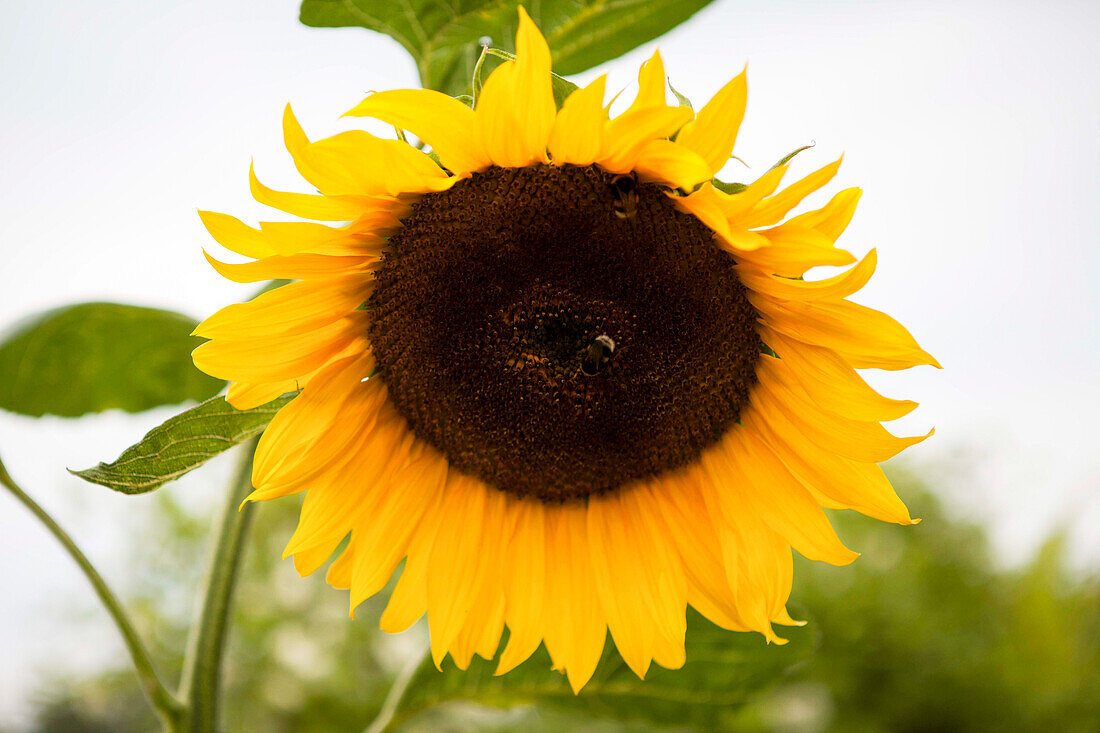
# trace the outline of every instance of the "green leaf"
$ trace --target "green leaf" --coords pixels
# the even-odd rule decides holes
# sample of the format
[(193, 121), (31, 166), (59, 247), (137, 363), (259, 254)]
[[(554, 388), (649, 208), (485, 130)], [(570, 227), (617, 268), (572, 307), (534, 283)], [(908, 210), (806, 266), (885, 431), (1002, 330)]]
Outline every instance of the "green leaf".
[(452, 701), (464, 701), (502, 708), (531, 705), (559, 707), (591, 718), (608, 718), (618, 721), (636, 720), (658, 725), (675, 724), (703, 731), (724, 730), (729, 719), (762, 687), (779, 681), (814, 651), (815, 639), (811, 629), (783, 629), (783, 635), (791, 640), (787, 646), (767, 645), (760, 635), (727, 631), (714, 625), (692, 610), (688, 613), (687, 660), (683, 668), (669, 671), (653, 664), (644, 681), (637, 678), (612, 647), (610, 637), (593, 679), (575, 697), (564, 676), (552, 671), (550, 659), (542, 647), (532, 658), (504, 676), (493, 677), (496, 662), (475, 658), (467, 671), (458, 670), (450, 660), (444, 662), (442, 673), (435, 669), (429, 657), (417, 672), (397, 709), (394, 722), (398, 723), (435, 706)]
[(50, 414), (73, 417), (114, 408), (137, 412), (166, 404), (205, 399), (219, 392), (225, 383), (196, 370), (189, 354), (202, 340), (190, 335), (197, 322), (183, 315), (169, 311), (111, 303), (86, 303), (53, 310), (35, 317), (0, 342), (0, 408), (31, 416)]
[(218, 454), (261, 433), (278, 410), (294, 398), (293, 394), (283, 396), (265, 405), (247, 410), (238, 410), (218, 396), (171, 418), (145, 435), (141, 441), (125, 450), (116, 461), (72, 473), (86, 480), (126, 494), (140, 494), (150, 492), (196, 468)]
[[(436, 0), (302, 0), (300, 22), (311, 27), (362, 27), (389, 35), (409, 51), (418, 66), (422, 86), (455, 95), (469, 92), (473, 70), (481, 51), (479, 39), (489, 37), (494, 45), (513, 51), (517, 20), (515, 0), (466, 0), (461, 3), (443, 3)], [(555, 71), (569, 76), (617, 57), (671, 30), (713, 0), (545, 0), (528, 5), (528, 11), (547, 39), (553, 56)]]

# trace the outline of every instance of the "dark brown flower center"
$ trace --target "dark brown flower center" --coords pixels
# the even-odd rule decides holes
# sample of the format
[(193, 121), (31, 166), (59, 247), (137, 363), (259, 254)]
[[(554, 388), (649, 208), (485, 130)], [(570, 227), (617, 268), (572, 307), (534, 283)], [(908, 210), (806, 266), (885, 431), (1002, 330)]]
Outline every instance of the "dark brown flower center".
[(659, 186), (624, 180), (597, 167), (538, 165), (521, 169), (490, 168), (442, 193), (423, 195), (391, 240), (368, 305), (372, 313), (370, 336), (381, 377), (393, 403), (418, 437), (444, 452), (452, 466), (513, 494), (551, 501), (576, 500), (688, 464), (735, 423), (748, 398), (761, 345), (754, 329), (756, 313), (746, 299), (731, 256), (714, 245), (712, 232), (693, 216), (680, 212)]

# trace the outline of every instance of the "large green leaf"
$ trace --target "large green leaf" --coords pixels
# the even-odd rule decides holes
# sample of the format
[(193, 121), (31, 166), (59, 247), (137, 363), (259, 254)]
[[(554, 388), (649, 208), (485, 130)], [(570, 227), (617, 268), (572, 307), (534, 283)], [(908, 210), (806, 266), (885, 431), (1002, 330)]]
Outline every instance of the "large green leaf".
[(668, 671), (653, 664), (644, 681), (637, 678), (612, 647), (610, 638), (593, 679), (575, 697), (563, 676), (553, 671), (548, 655), (542, 647), (532, 658), (504, 676), (492, 676), (497, 663), (475, 658), (467, 671), (458, 670), (448, 658), (440, 673), (428, 658), (416, 673), (395, 714), (395, 725), (440, 704), (459, 700), (495, 707), (530, 705), (561, 707), (572, 714), (621, 721), (636, 720), (659, 725), (675, 724), (703, 731), (721, 730), (757, 690), (780, 680), (811, 654), (816, 642), (812, 629), (783, 629), (783, 635), (791, 640), (787, 646), (767, 645), (760, 635), (726, 631), (710, 623), (694, 611), (688, 611), (687, 660), (682, 669)]
[(237, 410), (219, 396), (171, 418), (145, 435), (141, 441), (125, 450), (116, 461), (72, 473), (84, 479), (126, 494), (138, 494), (150, 492), (194, 469), (221, 452), (261, 433), (278, 410), (292, 399), (294, 395), (285, 395), (267, 404), (250, 410)]
[[(358, 26), (390, 35), (411, 53), (417, 64), (423, 86), (456, 95), (469, 92), (471, 77), (481, 49), (478, 40), (488, 36), (496, 46), (513, 52), (517, 21), (516, 0), (403, 0), (303, 0), (300, 17), (303, 24), (315, 27), (337, 27)], [(555, 72), (566, 75), (578, 73), (618, 56), (671, 30), (713, 0), (546, 0), (528, 3), (527, 8), (547, 39), (553, 56)]]
[(176, 312), (112, 303), (87, 303), (57, 309), (37, 316), (0, 342), (0, 408), (31, 416), (50, 414), (73, 417), (113, 408), (136, 412), (167, 404), (206, 399), (218, 392), (225, 384), (196, 370), (189, 354), (202, 340), (190, 335), (197, 322)]

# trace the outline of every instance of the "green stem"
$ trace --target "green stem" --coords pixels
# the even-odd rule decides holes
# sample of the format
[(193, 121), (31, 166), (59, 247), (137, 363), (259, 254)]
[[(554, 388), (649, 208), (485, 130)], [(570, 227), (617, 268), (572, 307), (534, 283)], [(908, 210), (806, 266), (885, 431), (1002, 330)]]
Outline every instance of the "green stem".
[(252, 509), (252, 503), (240, 505), (252, 489), (251, 478), (253, 454), (257, 443), (254, 439), (242, 447), (243, 453), (231, 488), (227, 494), (204, 588), (202, 606), (192, 632), (184, 667), (180, 693), (188, 708), (187, 730), (197, 733), (212, 733), (216, 728), (220, 670), (227, 632), (229, 612)]
[(150, 703), (161, 716), (165, 728), (172, 731), (180, 730), (179, 724), (184, 715), (184, 708), (180, 701), (167, 689), (158, 677), (147, 649), (118, 599), (95, 568), (71, 538), (50, 515), (17, 485), (0, 460), (0, 482), (23, 504), (28, 508), (60, 543), (77, 564), (93, 587), (96, 594), (118, 627), (130, 655), (143, 690)]
[(412, 656), (397, 676), (389, 691), (377, 716), (363, 733), (384, 733), (392, 723), (396, 712), (403, 697), (415, 675), (426, 659), (429, 651), (428, 647), (425, 648)]

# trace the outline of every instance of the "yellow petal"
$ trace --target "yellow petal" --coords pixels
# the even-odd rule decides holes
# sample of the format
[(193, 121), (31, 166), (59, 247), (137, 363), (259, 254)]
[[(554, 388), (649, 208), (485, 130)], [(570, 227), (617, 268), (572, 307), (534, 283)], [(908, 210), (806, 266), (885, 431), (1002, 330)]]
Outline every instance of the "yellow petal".
[(650, 107), (658, 107), (667, 106), (666, 84), (667, 80), (663, 63), (659, 50), (655, 50), (650, 59), (643, 63), (639, 70), (638, 78), (639, 92), (627, 112)]
[(332, 187), (332, 193), (395, 196), (402, 194), (445, 190), (458, 179), (449, 176), (428, 156), (402, 141), (383, 139), (361, 130), (353, 130), (314, 142), (308, 149), (316, 165), (323, 166), (334, 176), (338, 175), (340, 183)]
[(730, 195), (723, 200), (723, 213), (735, 224), (742, 227), (747, 226), (742, 222), (747, 212), (751, 212), (757, 204), (776, 190), (789, 166), (783, 165), (771, 169), (739, 193)]
[(479, 96), (476, 111), (481, 133), (481, 141), (492, 163), (501, 167), (522, 167), (541, 159), (541, 155), (528, 147), (516, 113), (513, 89), (514, 62), (504, 62), (495, 69), (486, 80)]
[(348, 131), (314, 142), (308, 140), (288, 106), (284, 119), (284, 135), (288, 148), (301, 174), (325, 195), (395, 196), (400, 194), (445, 190), (457, 180), (449, 176), (431, 158), (401, 141), (380, 139), (363, 130)]
[(295, 569), (301, 577), (306, 577), (316, 571), (333, 553), (344, 538), (340, 537), (334, 540), (294, 555), (293, 560)]
[(546, 577), (547, 541), (545, 505), (536, 500), (523, 499), (514, 503), (511, 511), (516, 512), (514, 536), (508, 546), (504, 567), (504, 586), (506, 597), (506, 620), (510, 633), (509, 640), (495, 672), (496, 675), (504, 674), (524, 661), (537, 649), (542, 638), (543, 611)]
[(835, 242), (846, 228), (853, 216), (862, 192), (860, 188), (848, 188), (835, 195), (825, 207), (799, 215), (790, 219), (788, 223), (792, 225), (806, 227), (821, 233)]
[(914, 401), (886, 398), (871, 388), (856, 371), (835, 352), (826, 348), (794, 341), (766, 327), (761, 332), (761, 337), (781, 358), (807, 394), (822, 408), (853, 419), (871, 421), (885, 421), (897, 419), (909, 413), (918, 405)]
[(488, 578), (477, 595), (473, 600), (470, 612), (449, 650), (457, 668), (461, 670), (467, 670), (475, 653), (483, 652), (481, 656), (491, 659), (494, 655), (503, 631), (504, 597), (498, 585), (493, 585)]
[(672, 196), (673, 204), (681, 210), (693, 215), (709, 227), (718, 237), (719, 243), (736, 254), (769, 245), (769, 241), (759, 234), (742, 229), (732, 227), (724, 212), (724, 204), (729, 195), (717, 190), (709, 181), (702, 184), (698, 189), (688, 196)]
[(350, 221), (355, 219), (366, 209), (378, 206), (380, 199), (369, 197), (341, 196), (329, 197), (318, 195), (276, 191), (262, 184), (256, 176), (253, 165), (250, 165), (249, 173), (250, 189), (253, 196), (258, 202), (295, 216), (323, 221)]
[(305, 279), (331, 277), (369, 272), (378, 261), (378, 257), (374, 255), (350, 256), (333, 256), (309, 253), (286, 256), (270, 256), (256, 261), (237, 264), (220, 262), (204, 251), (207, 260), (219, 274), (232, 281), (240, 283), (248, 283), (276, 279)]
[(606, 169), (614, 173), (627, 173), (634, 169), (638, 155), (643, 147), (652, 140), (666, 139), (670, 137), (692, 117), (690, 109), (683, 107), (652, 106), (627, 111), (608, 123), (605, 152), (596, 162)]
[(362, 382), (373, 366), (373, 360), (366, 354), (334, 361), (321, 370), (299, 396), (275, 415), (259, 440), (253, 465), (253, 484), (261, 493), (277, 480), (284, 485), (292, 480), (297, 466), (311, 467), (324, 465), (326, 456), (317, 456), (308, 450), (335, 427), (340, 430), (332, 435), (329, 444), (336, 443), (336, 449), (329, 454), (341, 455), (345, 444), (356, 437), (357, 430), (348, 430), (340, 415), (345, 413), (363, 420), (365, 429), (372, 428), (387, 394), (379, 379)]
[(356, 222), (343, 227), (330, 227), (319, 223), (298, 221), (260, 222), (261, 235), (277, 254), (285, 256), (309, 252), (341, 255), (370, 254), (379, 255), (385, 242), (383, 236), (374, 231), (373, 217), (366, 225)]
[(834, 177), (840, 166), (842, 158), (807, 176), (757, 205), (747, 217), (746, 226), (752, 228), (772, 225), (781, 220), (784, 216), (807, 196), (825, 185)]
[(431, 448), (428, 453), (393, 475), (374, 511), (361, 516), (353, 531), (357, 551), (355, 561), (351, 568), (350, 601), (353, 608), (382, 589), (407, 551), (421, 519), (427, 510), (441, 501), (447, 474), (446, 460)]
[(427, 611), (427, 573), (431, 550), (439, 525), (444, 519), (442, 509), (444, 503), (440, 500), (426, 507), (424, 517), (415, 529), (402, 573), (380, 620), (380, 628), (389, 633), (398, 633), (407, 629)]
[(703, 181), (709, 181), (711, 173), (705, 162), (694, 152), (669, 140), (652, 140), (641, 148), (635, 161), (635, 170), (642, 182), (656, 182), (674, 188), (690, 190)]
[[(275, 478), (284, 485), (289, 479), (280, 472), (285, 469), (293, 470), (300, 467), (307, 471), (320, 465), (305, 451), (333, 429), (339, 408), (354, 398), (352, 386), (344, 375), (353, 373), (358, 359), (352, 358), (332, 362), (320, 371), (317, 378), (293, 401), (276, 414), (261, 437), (254, 460), (252, 481), (256, 489), (250, 496), (250, 500), (265, 500)], [(353, 436), (351, 431), (344, 430), (332, 436), (341, 450)]]
[(240, 410), (252, 409), (268, 403), (286, 393), (299, 389), (298, 380), (284, 380), (279, 382), (250, 383), (237, 381), (229, 385), (226, 396), (226, 401), (234, 407)]
[(389, 232), (382, 227), (392, 221), (395, 227), (398, 223), (389, 216), (370, 216), (343, 227), (330, 227), (314, 222), (261, 222), (260, 230), (255, 229), (228, 215), (200, 211), (200, 217), (213, 237), (226, 248), (246, 256), (263, 258), (273, 255), (288, 256), (306, 252), (330, 254), (378, 254), (384, 241), (382, 237)]
[(741, 489), (754, 511), (801, 554), (809, 559), (840, 565), (850, 564), (859, 555), (844, 546), (837, 536), (824, 512), (802, 485), (755, 433), (742, 428), (733, 430), (725, 443), (730, 447), (725, 454), (726, 459), (736, 464), (747, 481)]
[(354, 532), (348, 543), (340, 554), (333, 562), (326, 573), (326, 582), (333, 587), (341, 590), (350, 588), (351, 580), (351, 568), (356, 556), (356, 545)]
[(546, 150), (555, 114), (551, 83), (549, 50), (544, 40), (521, 6), (519, 10), (520, 18), (516, 41), (517, 47), (516, 60), (502, 63), (488, 77), (479, 96), (476, 113), (481, 130), (481, 141), (493, 164), (504, 167), (523, 167), (535, 162), (549, 162)]
[(325, 364), (351, 341), (362, 338), (363, 323), (361, 318), (346, 318), (310, 332), (288, 336), (238, 342), (221, 340), (209, 341), (196, 348), (192, 355), (197, 367), (207, 373), (225, 380), (252, 382), (274, 382), (293, 378), (314, 370)]
[(666, 477), (653, 483), (651, 487), (655, 505), (654, 516), (664, 523), (667, 535), (675, 545), (682, 559), (682, 565), (687, 581), (687, 602), (714, 623), (729, 630), (744, 631), (749, 630), (737, 616), (732, 594), (723, 564), (720, 540), (699, 488), (699, 469), (694, 467), (682, 471), (680, 475)]
[[(278, 453), (271, 459), (276, 465), (274, 472), (266, 473), (263, 482), (256, 480), (256, 489), (246, 497), (246, 501), (267, 501), (311, 490), (317, 495), (332, 488), (322, 484), (343, 485), (348, 472), (357, 470), (355, 461), (376, 438), (350, 431), (337, 425), (324, 432), (297, 434), (309, 454), (290, 454), (280, 465)], [(287, 555), (294, 554), (312, 546), (320, 530), (317, 526), (312, 526), (297, 533), (286, 550)], [(383, 429), (394, 427), (392, 423), (375, 419), (366, 409), (358, 408), (347, 411), (347, 419), (362, 419), (365, 429), (372, 430), (380, 424)], [(396, 443), (397, 438), (391, 435), (387, 439), (387, 446)], [(351, 529), (351, 524), (341, 525), (344, 530)]]
[(603, 103), (607, 75), (603, 75), (585, 87), (575, 90), (565, 101), (555, 120), (549, 137), (548, 148), (554, 164), (590, 165), (603, 154), (608, 120)]
[[(384, 632), (396, 634), (405, 631), (426, 613), (427, 609), (426, 579), (427, 559), (422, 553), (411, 553), (397, 582), (379, 622), (379, 626)], [(425, 528), (419, 528), (417, 532), (425, 532)]]
[(659, 504), (648, 485), (640, 485), (634, 489), (623, 489), (621, 500), (623, 526), (626, 540), (635, 550), (633, 554), (645, 582), (639, 587), (643, 606), (651, 614), (658, 634), (658, 641), (654, 653), (655, 659), (661, 666), (676, 668), (683, 665), (683, 650), (686, 621), (685, 613), (687, 588), (685, 575), (678, 551), (655, 514)]
[(744, 115), (747, 98), (746, 73), (743, 71), (719, 91), (699, 112), (694, 120), (686, 124), (677, 137), (676, 142), (692, 150), (701, 156), (708, 166), (710, 176), (715, 175), (728, 161), (732, 153), (738, 131)]
[[(315, 370), (289, 380), (278, 380), (274, 382), (264, 382), (254, 383), (238, 381), (231, 382), (225, 400), (238, 409), (250, 409), (264, 404), (283, 394), (299, 391), (305, 387), (325, 368), (327, 364)], [(329, 362), (335, 362), (351, 356), (370, 358), (369, 354), (364, 354), (363, 344), (353, 339), (344, 350), (336, 353)]]
[(320, 191), (328, 192), (333, 188), (339, 187), (335, 181), (330, 181), (329, 177), (320, 169), (316, 167), (309, 153), (310, 141), (297, 120), (289, 103), (284, 109), (283, 124), (284, 143), (302, 177)]
[(590, 544), (587, 527), (587, 510), (583, 503), (573, 503), (554, 508), (547, 513), (547, 572), (548, 591), (545, 596), (545, 617), (555, 621), (544, 628), (546, 646), (556, 669), (564, 671), (574, 692), (578, 693), (591, 677), (602, 654), (607, 635), (606, 616), (597, 596), (592, 573)]
[(481, 552), (485, 533), (498, 522), (502, 513), (503, 492), (486, 487), (478, 480), (453, 472), (448, 478), (440, 509), (446, 519), (439, 526), (432, 547), (427, 572), (429, 622), (433, 659), (438, 667), (458, 636), (484, 583), (489, 562), (499, 562), (499, 557), (486, 557)]
[[(301, 552), (337, 537), (342, 537), (355, 527), (362, 516), (374, 511), (385, 492), (388, 477), (406, 465), (412, 437), (404, 428), (403, 422), (394, 415), (379, 423), (376, 429), (356, 433), (352, 430), (352, 440), (346, 445), (341, 445), (336, 459), (342, 463), (337, 471), (331, 471), (308, 490), (301, 511), (298, 526), (284, 550), (284, 556)], [(322, 463), (322, 470), (329, 466)]]
[(880, 520), (906, 525), (914, 523), (907, 509), (891, 486), (882, 469), (876, 464), (855, 462), (820, 447), (808, 438), (780, 412), (772, 412), (766, 418), (751, 411), (744, 417), (744, 425), (758, 432), (782, 461), (816, 497), (838, 503), (840, 508), (849, 508)]
[(457, 174), (477, 172), (490, 165), (490, 160), (481, 143), (475, 113), (464, 103), (438, 91), (426, 89), (384, 91), (372, 94), (346, 114), (352, 116), (362, 116), (375, 118), (412, 132), (438, 155), (443, 166)]
[(806, 625), (807, 621), (798, 620), (794, 620), (789, 614), (786, 608), (783, 608), (782, 611), (773, 618), (773, 622), (782, 625), (800, 627)]
[(771, 298), (782, 301), (803, 301), (838, 300), (853, 294), (864, 286), (873, 275), (877, 262), (876, 250), (872, 250), (858, 264), (846, 272), (831, 278), (815, 281), (809, 281), (786, 278), (744, 271), (740, 275), (743, 283), (754, 291)]
[(720, 446), (704, 452), (699, 464), (705, 479), (700, 482), (700, 488), (718, 534), (720, 550), (738, 619), (748, 628), (762, 633), (768, 641), (777, 641), (770, 623), (789, 596), (792, 581), (790, 544), (766, 524), (749, 503), (744, 488), (748, 481), (736, 465), (725, 459), (723, 451), (727, 449)]
[(748, 298), (762, 315), (765, 323), (781, 333), (802, 342), (819, 345), (836, 351), (854, 368), (902, 369), (920, 365), (941, 366), (934, 358), (920, 347), (910, 333), (892, 317), (878, 311), (848, 301), (801, 303), (791, 301), (780, 303), (749, 293)]
[(518, 8), (519, 24), (516, 39), (516, 59), (515, 72), (512, 78), (519, 122), (528, 149), (533, 156), (545, 162), (547, 144), (556, 113), (556, 106), (553, 95), (551, 73), (551, 54), (547, 43), (521, 4)]
[(772, 273), (785, 277), (801, 277), (807, 270), (817, 266), (842, 266), (855, 262), (855, 258), (847, 251), (834, 247), (832, 239), (814, 229), (787, 223), (776, 227), (755, 232), (769, 242), (768, 246), (737, 253), (740, 261), (768, 274)]
[(650, 594), (642, 592), (648, 581), (636, 555), (645, 550), (636, 546), (629, 540), (622, 502), (622, 491), (588, 499), (588, 534), (590, 543), (591, 563), (597, 594), (607, 616), (608, 627), (622, 658), (636, 675), (643, 679), (653, 658), (655, 628), (653, 618), (646, 608), (644, 598)]
[(851, 420), (823, 410), (813, 403), (802, 389), (785, 373), (786, 367), (779, 360), (762, 355), (758, 374), (759, 382), (754, 393), (754, 407), (760, 410), (762, 419), (778, 413), (796, 425), (802, 433), (826, 450), (832, 451), (852, 460), (867, 463), (877, 463), (887, 460), (908, 447), (924, 440), (932, 434), (907, 438), (894, 437), (877, 422)]
[(214, 240), (227, 249), (247, 257), (262, 258), (278, 254), (264, 237), (261, 232), (245, 224), (238, 219), (229, 215), (213, 212), (199, 210), (198, 214), (203, 224)]

